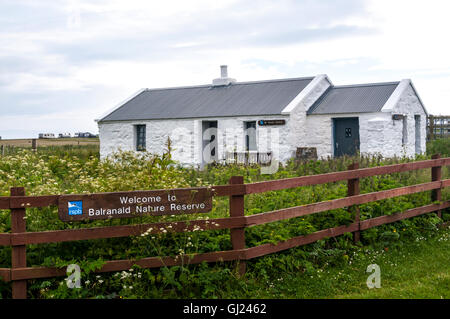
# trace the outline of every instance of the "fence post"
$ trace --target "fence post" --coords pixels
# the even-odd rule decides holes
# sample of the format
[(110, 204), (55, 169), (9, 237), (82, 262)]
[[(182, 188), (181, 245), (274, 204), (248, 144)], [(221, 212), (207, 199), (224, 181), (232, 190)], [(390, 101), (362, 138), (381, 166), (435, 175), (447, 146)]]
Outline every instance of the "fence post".
[(35, 151), (33, 152), (37, 151), (37, 141), (36, 139), (32, 139), (32, 151)]
[[(436, 166), (438, 167), (432, 167), (431, 174), (431, 180), (434, 181), (440, 181), (442, 175), (441, 170), (441, 166)], [(441, 201), (441, 189), (434, 189), (436, 190), (432, 190), (431, 197), (432, 202), (436, 201)], [(433, 156), (432, 154), (432, 159), (440, 159), (442, 155), (438, 154), (434, 154)], [(437, 214), (439, 218), (442, 218), (442, 211), (438, 210)]]
[[(231, 195), (230, 198), (230, 217), (239, 217), (244, 216), (244, 195)], [(232, 246), (234, 250), (243, 249), (245, 248), (245, 228), (230, 229), (231, 235)], [(243, 176), (232, 176), (229, 181), (229, 184), (243, 184), (244, 182)], [(239, 260), (238, 263), (238, 272), (240, 276), (244, 275), (246, 268), (246, 262)]]
[(434, 138), (434, 119), (433, 115), (430, 115), (429, 118), (429, 140), (433, 140)]
[[(26, 232), (26, 208), (15, 208), (11, 210), (11, 233), (21, 233)], [(12, 245), (12, 269), (26, 267), (26, 245)], [(12, 299), (26, 299), (27, 295), (27, 280), (19, 280), (17, 281), (12, 281)], [(10, 196), (25, 196), (25, 189), (22, 187), (14, 187), (10, 189)]]
[[(352, 196), (361, 194), (360, 193), (359, 182), (359, 178), (355, 178), (357, 179), (349, 179), (348, 182), (348, 187), (347, 196)], [(354, 205), (348, 208), (349, 212), (355, 211), (355, 222), (359, 223), (360, 221), (360, 212), (359, 207), (358, 205)], [(354, 241), (355, 243), (360, 241), (360, 228), (358, 225), (358, 230), (354, 232)], [(352, 170), (359, 169), (359, 163), (352, 163), (352, 164), (348, 166), (348, 170)]]

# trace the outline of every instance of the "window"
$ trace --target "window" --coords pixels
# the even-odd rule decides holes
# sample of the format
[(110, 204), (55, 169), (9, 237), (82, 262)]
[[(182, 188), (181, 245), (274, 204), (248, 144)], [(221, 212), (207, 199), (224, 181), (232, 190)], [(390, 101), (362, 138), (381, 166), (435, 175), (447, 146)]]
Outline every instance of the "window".
[(407, 124), (408, 126), (407, 119), (407, 115), (404, 115), (403, 117), (403, 121), (402, 138), (402, 146), (405, 146), (408, 142), (408, 133)]
[(416, 154), (420, 154), (421, 152), (421, 120), (420, 115), (416, 115), (414, 116), (415, 124), (415, 152)]
[(245, 135), (246, 141), (245, 139), (246, 147), (246, 151), (256, 151), (257, 149), (256, 136), (256, 121), (252, 121), (250, 122), (245, 122)]
[(351, 128), (345, 128), (345, 137), (348, 138), (352, 136)]
[(136, 150), (139, 151), (145, 151), (146, 149), (146, 125), (137, 125), (135, 126), (136, 140)]

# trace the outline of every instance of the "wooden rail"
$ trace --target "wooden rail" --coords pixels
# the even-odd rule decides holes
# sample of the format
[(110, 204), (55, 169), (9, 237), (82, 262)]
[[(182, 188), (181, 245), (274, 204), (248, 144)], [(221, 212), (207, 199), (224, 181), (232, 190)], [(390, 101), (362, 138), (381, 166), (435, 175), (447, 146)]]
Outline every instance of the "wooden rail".
[[(33, 232), (27, 232), (25, 214), (27, 208), (38, 208), (58, 205), (60, 195), (38, 196), (25, 196), (25, 188), (11, 188), (11, 196), (0, 197), (0, 209), (11, 209), (11, 233), (0, 233), (0, 246), (12, 246), (11, 268), (0, 268), (0, 277), (5, 281), (12, 281), (13, 299), (26, 298), (27, 280), (41, 278), (66, 276), (66, 269), (47, 267), (28, 267), (26, 263), (26, 245), (119, 237), (138, 236), (152, 228), (151, 234), (160, 233), (162, 229), (178, 232), (190, 232), (199, 227), (204, 230), (230, 229), (233, 250), (211, 252), (192, 255), (150, 257), (137, 260), (116, 260), (108, 261), (96, 272), (110, 272), (126, 270), (135, 265), (145, 268), (153, 268), (205, 262), (230, 261), (238, 261), (238, 274), (244, 275), (247, 260), (299, 246), (308, 244), (324, 238), (336, 237), (345, 233), (353, 233), (355, 242), (359, 240), (361, 231), (374, 227), (433, 212), (437, 212), (440, 218), (442, 210), (450, 207), (450, 200), (441, 202), (441, 189), (450, 186), (450, 179), (442, 180), (441, 167), (450, 165), (450, 158), (441, 158), (437, 154), (430, 160), (360, 169), (357, 164), (350, 165), (347, 171), (245, 184), (242, 176), (235, 176), (231, 178), (228, 185), (211, 186), (211, 191), (214, 196), (229, 196), (230, 217), (212, 219), (154, 223), (120, 226), (99, 227)], [(346, 207), (354, 214), (354, 222), (349, 225), (339, 226), (292, 238), (276, 244), (266, 244), (254, 247), (245, 247), (245, 228)], [(244, 195), (333, 182), (347, 181), (348, 188), (347, 197), (246, 216), (244, 214)], [(431, 190), (432, 204), (389, 215), (364, 220), (360, 220), (358, 205), (379, 200)], [(396, 173), (427, 168), (431, 169), (431, 182), (370, 193), (360, 194), (359, 187), (360, 179), (372, 176)]]
[(427, 121), (427, 140), (431, 140), (439, 138), (446, 138), (450, 137), (450, 116), (446, 115), (429, 115)]
[(270, 165), (272, 158), (272, 152), (245, 151), (241, 152), (226, 152), (225, 157), (225, 163), (229, 164), (231, 163), (248, 165), (257, 164)]

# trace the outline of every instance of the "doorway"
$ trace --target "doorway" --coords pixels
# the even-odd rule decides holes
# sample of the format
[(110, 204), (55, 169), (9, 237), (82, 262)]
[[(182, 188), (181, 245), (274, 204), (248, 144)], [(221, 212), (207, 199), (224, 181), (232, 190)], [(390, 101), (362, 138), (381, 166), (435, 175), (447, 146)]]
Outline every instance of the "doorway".
[(416, 154), (420, 154), (422, 152), (421, 149), (421, 119), (420, 115), (416, 115), (414, 116), (415, 124), (415, 152)]
[(356, 155), (360, 148), (359, 127), (359, 118), (334, 118), (333, 121), (334, 150), (334, 156), (337, 157), (345, 155), (351, 156)]
[(218, 160), (218, 154), (217, 131), (218, 126), (217, 121), (202, 121), (202, 158), (203, 164), (207, 164), (219, 161)]
[(248, 121), (250, 122), (245, 122), (245, 135), (246, 151), (256, 151), (257, 149), (256, 136), (256, 121)]

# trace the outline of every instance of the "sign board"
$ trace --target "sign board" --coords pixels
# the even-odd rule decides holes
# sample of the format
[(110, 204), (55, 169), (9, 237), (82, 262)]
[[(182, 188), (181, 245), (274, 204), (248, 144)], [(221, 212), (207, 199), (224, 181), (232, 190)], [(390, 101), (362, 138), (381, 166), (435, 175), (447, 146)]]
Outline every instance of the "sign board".
[(392, 117), (393, 120), (402, 120), (404, 116), (403, 114), (393, 114)]
[(137, 191), (106, 193), (74, 195), (60, 195), (58, 202), (58, 213), (61, 220), (67, 222), (72, 221), (138, 217), (144, 215), (177, 215), (209, 212), (212, 208), (212, 192), (207, 188), (190, 188), (188, 189), (154, 190), (150, 191)]
[(278, 125), (285, 125), (286, 121), (283, 119), (279, 119), (281, 120), (259, 120), (258, 122), (259, 126), (263, 126)]

